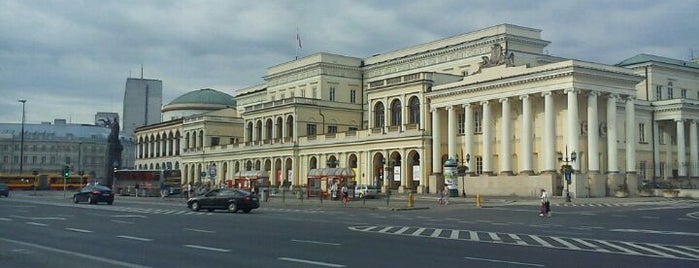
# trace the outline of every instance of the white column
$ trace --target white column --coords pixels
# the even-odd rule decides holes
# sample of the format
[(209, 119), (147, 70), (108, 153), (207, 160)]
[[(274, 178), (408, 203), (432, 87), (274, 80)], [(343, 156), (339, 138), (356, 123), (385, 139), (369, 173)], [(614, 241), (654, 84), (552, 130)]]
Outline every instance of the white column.
[[(470, 102), (463, 105), (464, 113), (465, 117), (464, 122), (464, 145), (463, 143), (464, 151), (464, 159), (468, 155), (473, 156), (473, 143), (474, 121), (474, 117)], [(469, 167), (469, 172), (473, 172), (474, 170), (470, 163), (465, 164)]]
[[(261, 141), (263, 141), (267, 140), (268, 134), (268, 129), (266, 123), (267, 125), (267, 119), (263, 118), (262, 117), (261, 133), (262, 131), (261, 137)], [(325, 134), (325, 129), (321, 129), (321, 130), (319, 133)], [(325, 127), (323, 126), (322, 126), (320, 127)]]
[[(580, 131), (579, 129), (580, 123), (578, 113), (578, 92), (574, 89), (570, 89), (565, 91), (567, 95), (567, 117), (566, 138), (566, 142), (568, 150), (569, 155), (563, 157), (569, 157), (572, 152), (580, 153), (579, 148), (579, 135)], [(580, 161), (574, 161), (570, 163), (574, 170), (580, 170)]]
[(690, 165), (689, 163), (690, 171), (690, 175), (693, 177), (699, 176), (699, 170), (697, 166), (699, 163), (699, 147), (698, 143), (697, 124), (697, 120), (690, 120), (690, 131), (689, 129), (690, 136), (689, 145), (690, 143)]
[[(298, 141), (298, 119), (295, 117), (293, 117), (294, 122), (292, 122), (293, 129), (292, 138), (292, 143)], [(296, 178), (296, 177), (293, 179), (298, 180), (301, 178)], [(295, 175), (298, 174), (300, 173), (295, 173)], [(299, 165), (294, 165), (297, 166)]]
[(587, 133), (588, 149), (588, 169), (593, 172), (600, 172), (599, 159), (599, 142), (598, 127), (599, 123), (598, 114), (598, 97), (599, 93), (594, 91), (589, 93), (588, 97), (587, 108)]
[(653, 136), (653, 157), (654, 161), (653, 166), (654, 174), (653, 174), (655, 178), (660, 178), (662, 174), (660, 172), (660, 146), (659, 142), (661, 133), (659, 129), (658, 122), (653, 120), (652, 124)]
[(401, 131), (405, 131), (406, 129), (406, 127), (409, 121), (409, 105), (406, 101), (405, 96), (406, 95), (401, 96), (402, 111), (401, 118), (401, 122), (400, 127)]
[(554, 154), (555, 148), (555, 118), (554, 103), (553, 99), (552, 92), (545, 92), (541, 94), (544, 96), (545, 123), (544, 121), (544, 139), (542, 143), (544, 152), (544, 171), (556, 171), (555, 164), (556, 158)]
[(618, 96), (614, 94), (610, 94), (607, 99), (607, 126), (608, 168), (608, 172), (613, 173), (618, 173), (618, 162), (617, 141), (617, 137), (616, 133), (617, 129), (616, 122), (616, 112), (617, 110), (616, 103)]
[(625, 111), (626, 117), (626, 169), (627, 173), (636, 173), (636, 149), (637, 145), (636, 134), (637, 128), (635, 118), (635, 102), (633, 97), (629, 96), (626, 101)]
[(456, 108), (451, 106), (446, 107), (448, 114), (448, 138), (447, 136), (448, 142), (448, 158), (455, 159), (456, 157), (456, 139), (457, 135)]
[(521, 154), (520, 158), (521, 164), (520, 172), (533, 172), (532, 165), (532, 126), (533, 120), (531, 106), (531, 101), (528, 95), (524, 95), (519, 97), (522, 102), (522, 134), (520, 142), (521, 150)]
[(439, 111), (436, 107), (431, 109), (432, 117), (432, 173), (441, 173), (441, 139)]
[(481, 104), (483, 109), (482, 132), (483, 156), (482, 154), (483, 169), (483, 173), (488, 174), (493, 172), (491, 164), (492, 158), (492, 135), (491, 128), (492, 120), (491, 109), (488, 101), (482, 101)]
[(677, 142), (677, 148), (678, 170), (678, 175), (681, 177), (686, 176), (686, 158), (685, 133), (684, 120), (680, 119), (676, 120)]
[(510, 112), (510, 103), (508, 98), (503, 98), (499, 100), (502, 112), (501, 115), (501, 125), (502, 129), (501, 133), (500, 162), (500, 173), (512, 173), (511, 158), (511, 139)]
[(257, 125), (257, 119), (256, 119), (252, 121), (252, 134), (251, 141), (257, 141), (258, 134)]
[(663, 170), (662, 178), (665, 180), (671, 177), (672, 176), (673, 162), (673, 157), (672, 153), (673, 151), (671, 139), (671, 135), (668, 130), (663, 130), (661, 135), (663, 135), (665, 143), (664, 142), (665, 158), (665, 167)]
[[(279, 137), (281, 143), (284, 143), (285, 139), (287, 136), (288, 128), (286, 122), (286, 116), (283, 116), (282, 119), (282, 127), (281, 125), (282, 130), (281, 137)], [(370, 115), (369, 117), (371, 117)], [(285, 175), (286, 177), (286, 174)]]

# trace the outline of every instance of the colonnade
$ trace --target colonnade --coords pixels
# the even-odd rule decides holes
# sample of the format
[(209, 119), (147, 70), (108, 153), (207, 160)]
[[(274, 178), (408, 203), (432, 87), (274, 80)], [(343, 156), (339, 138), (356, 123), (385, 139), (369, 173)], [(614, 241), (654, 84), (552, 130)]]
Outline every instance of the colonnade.
[(172, 133), (167, 134), (157, 135), (157, 138), (152, 135), (147, 135), (147, 136), (138, 138), (138, 142), (136, 148), (136, 155), (137, 159), (141, 159), (158, 157), (175, 156), (180, 154), (180, 138), (179, 131), (173, 135)]

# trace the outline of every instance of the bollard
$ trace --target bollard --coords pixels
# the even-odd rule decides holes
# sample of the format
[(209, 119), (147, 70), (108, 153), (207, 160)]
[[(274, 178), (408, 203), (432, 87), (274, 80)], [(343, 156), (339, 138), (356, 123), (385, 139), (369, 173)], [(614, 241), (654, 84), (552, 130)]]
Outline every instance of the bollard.
[(408, 195), (408, 207), (412, 208), (413, 206), (414, 208), (414, 196), (412, 192), (411, 191)]
[(478, 207), (482, 207), (482, 203), (481, 196), (482, 195), (478, 194), (476, 196), (476, 204)]

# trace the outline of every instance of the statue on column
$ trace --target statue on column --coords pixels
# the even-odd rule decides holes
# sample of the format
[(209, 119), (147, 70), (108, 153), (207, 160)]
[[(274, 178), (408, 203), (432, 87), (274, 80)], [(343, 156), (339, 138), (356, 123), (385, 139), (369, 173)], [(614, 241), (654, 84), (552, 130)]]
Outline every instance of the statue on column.
[(109, 188), (113, 187), (114, 179), (114, 171), (120, 168), (121, 162), (121, 155), (123, 150), (123, 146), (120, 141), (119, 136), (120, 126), (117, 119), (115, 117), (114, 121), (107, 119), (101, 119), (105, 126), (111, 129), (108, 139), (107, 155), (105, 163), (105, 177), (108, 179), (104, 182)]

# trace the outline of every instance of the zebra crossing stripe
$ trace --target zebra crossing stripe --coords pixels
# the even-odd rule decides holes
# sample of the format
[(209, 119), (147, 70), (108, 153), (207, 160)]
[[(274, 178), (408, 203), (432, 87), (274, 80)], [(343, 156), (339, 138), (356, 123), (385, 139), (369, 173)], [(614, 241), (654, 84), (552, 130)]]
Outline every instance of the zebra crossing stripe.
[(408, 227), (403, 227), (394, 233), (398, 234), (402, 234), (410, 228)]
[(452, 230), (451, 232), (450, 239), (458, 239), (459, 237), (459, 235), (460, 231), (458, 230)]
[(637, 244), (626, 242), (622, 242), (622, 244), (623, 244), (640, 249), (651, 253), (657, 255), (665, 257), (674, 257), (673, 255), (662, 252), (646, 247)]
[(521, 237), (520, 237), (516, 234), (508, 234), (508, 236), (514, 240), (516, 244), (521, 245), (526, 245), (528, 244), (524, 241), (523, 241)]
[(621, 252), (632, 255), (641, 255), (641, 253), (634, 251), (628, 249), (602, 240), (593, 240), (596, 242), (604, 245), (618, 250)]
[(560, 238), (556, 237), (549, 237), (553, 240), (554, 240), (559, 243), (571, 249), (578, 250), (582, 249), (578, 247), (569, 242), (566, 241)]
[(384, 228), (378, 231), (378, 232), (382, 233), (386, 233), (387, 232), (394, 227), (390, 226), (387, 226), (389, 227), (384, 227)]
[(500, 238), (497, 234), (497, 233), (490, 232), (488, 233), (490, 237), (493, 242), (502, 242), (502, 240)]
[(429, 236), (434, 237), (439, 237), (439, 236), (441, 233), (442, 229), (437, 229), (439, 228), (435, 229), (431, 235)]
[(544, 240), (538, 236), (534, 235), (529, 236), (534, 240), (540, 244), (545, 247), (550, 247), (554, 248), (555, 246), (552, 245)]
[(694, 248), (687, 246), (677, 246), (680, 248), (695, 252), (699, 253), (699, 249)]
[(596, 251), (601, 252), (606, 252), (606, 253), (610, 252), (609, 250), (601, 248), (594, 244), (588, 242), (584, 240), (577, 238), (573, 238), (572, 240), (579, 243)]
[[(669, 251), (672, 252), (683, 255), (688, 256), (695, 259), (699, 259), (699, 255), (696, 255), (689, 253), (681, 251), (665, 246), (657, 244), (648, 244), (648, 245), (659, 248), (663, 250)], [(694, 251), (696, 251), (695, 249)]]
[(475, 241), (480, 241), (479, 237), (476, 231), (469, 231), (470, 240)]
[(419, 228), (414, 232), (411, 234), (414, 236), (418, 236), (425, 230), (427, 229), (425, 228)]

